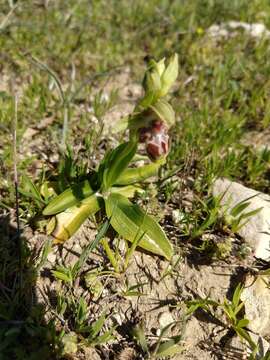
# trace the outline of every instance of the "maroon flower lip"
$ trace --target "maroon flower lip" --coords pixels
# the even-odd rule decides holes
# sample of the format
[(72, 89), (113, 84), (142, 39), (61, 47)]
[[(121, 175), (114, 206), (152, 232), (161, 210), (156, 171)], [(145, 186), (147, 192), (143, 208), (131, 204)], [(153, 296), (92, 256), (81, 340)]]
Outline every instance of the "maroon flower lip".
[(154, 120), (149, 127), (141, 128), (139, 131), (139, 140), (141, 143), (145, 143), (146, 147), (146, 151), (150, 159), (155, 160), (159, 159), (162, 156), (167, 155), (169, 148), (169, 141), (168, 130), (165, 124), (160, 120)]

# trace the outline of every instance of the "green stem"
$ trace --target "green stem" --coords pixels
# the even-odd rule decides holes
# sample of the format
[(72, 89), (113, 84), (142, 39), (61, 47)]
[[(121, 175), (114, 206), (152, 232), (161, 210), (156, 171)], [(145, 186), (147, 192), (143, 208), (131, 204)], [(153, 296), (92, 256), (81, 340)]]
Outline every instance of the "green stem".
[(116, 273), (119, 273), (119, 267), (113, 251), (111, 249), (106, 238), (102, 239), (101, 243), (114, 269)]

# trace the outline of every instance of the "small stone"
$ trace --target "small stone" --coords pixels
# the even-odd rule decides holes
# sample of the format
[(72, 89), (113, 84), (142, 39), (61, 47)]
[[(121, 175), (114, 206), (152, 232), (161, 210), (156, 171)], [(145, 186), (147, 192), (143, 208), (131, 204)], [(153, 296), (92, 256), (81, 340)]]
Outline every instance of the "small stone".
[(181, 223), (181, 222), (184, 218), (184, 213), (179, 210), (180, 209), (176, 209), (172, 211), (172, 219), (174, 224), (177, 225)]
[(270, 292), (268, 287), (268, 283), (269, 279), (265, 276), (259, 275), (254, 282), (254, 277), (250, 276), (246, 279), (245, 287), (241, 295), (241, 299), (245, 305), (245, 311), (246, 317), (249, 321), (248, 328), (252, 331), (263, 336), (270, 335)]
[(167, 326), (171, 324), (175, 321), (171, 313), (169, 312), (164, 312), (160, 314), (159, 315), (158, 319), (159, 323), (161, 329), (166, 327)]
[(52, 252), (50, 252), (47, 257), (47, 259), (50, 263), (54, 264), (56, 261), (56, 254)]
[[(217, 179), (213, 185), (213, 195), (217, 197), (222, 196), (221, 201), (222, 207), (221, 212), (225, 215), (225, 219), (229, 225), (238, 218), (244, 214), (254, 211), (254, 213), (249, 217), (244, 218), (239, 224), (236, 230), (236, 232), (253, 248), (255, 257), (268, 261), (270, 257), (270, 196), (266, 194), (259, 192), (227, 179)], [(245, 202), (250, 203), (243, 211), (235, 216), (231, 213), (235, 206)]]
[(82, 250), (81, 246), (77, 243), (76, 242), (73, 246), (72, 250), (75, 252), (78, 252), (76, 253), (81, 254)]

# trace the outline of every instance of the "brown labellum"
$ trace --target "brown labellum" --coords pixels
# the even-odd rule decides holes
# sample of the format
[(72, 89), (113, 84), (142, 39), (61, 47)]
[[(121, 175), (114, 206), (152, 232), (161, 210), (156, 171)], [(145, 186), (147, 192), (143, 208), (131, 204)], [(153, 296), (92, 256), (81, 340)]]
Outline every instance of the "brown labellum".
[(141, 143), (145, 143), (146, 147), (146, 151), (148, 155), (152, 160), (156, 160), (163, 156), (167, 154), (169, 149), (169, 141), (168, 130), (165, 124), (160, 120), (154, 120), (149, 127), (141, 128), (139, 132), (139, 139)]

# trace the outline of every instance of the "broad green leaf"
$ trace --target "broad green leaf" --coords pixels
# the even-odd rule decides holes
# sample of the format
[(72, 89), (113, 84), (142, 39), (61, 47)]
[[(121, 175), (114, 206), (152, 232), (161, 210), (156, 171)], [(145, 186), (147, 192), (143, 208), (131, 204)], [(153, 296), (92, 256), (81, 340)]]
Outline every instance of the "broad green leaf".
[(259, 207), (261, 208), (258, 208), (243, 214), (240, 216), (241, 220), (248, 218), (250, 221), (250, 218), (254, 216), (258, 213), (263, 209), (263, 207)]
[(43, 211), (43, 215), (53, 215), (61, 212), (79, 203), (84, 199), (88, 197), (94, 193), (94, 191), (91, 186), (89, 179), (82, 182), (71, 187), (67, 189), (59, 195), (54, 198), (45, 208)]
[(173, 254), (173, 250), (172, 246), (163, 230), (156, 221), (144, 212), (143, 212), (139, 206), (133, 204), (123, 196), (119, 194), (110, 194), (108, 198), (105, 201), (107, 215), (110, 219), (112, 227), (123, 237), (127, 240), (133, 242), (139, 237), (141, 238), (139, 245), (142, 248), (155, 254), (163, 256), (167, 259), (170, 260)]
[[(89, 216), (95, 214), (99, 210), (102, 205), (102, 199), (93, 194), (93, 195), (86, 199), (82, 201), (79, 205), (69, 208), (63, 212), (59, 213), (52, 219), (53, 225), (52, 235), (55, 239), (55, 243), (60, 243), (65, 241), (71, 237), (79, 228), (83, 223)], [(49, 225), (50, 228), (50, 222)]]
[(163, 99), (159, 99), (155, 104), (150, 106), (150, 107), (158, 117), (159, 118), (163, 121), (170, 127), (174, 125), (175, 121), (175, 113), (172, 107), (167, 101)]
[(233, 326), (233, 328), (240, 337), (244, 339), (248, 342), (252, 349), (255, 349), (256, 347), (256, 345), (252, 339), (250, 335), (245, 329)]
[(110, 153), (105, 162), (102, 169), (103, 174), (102, 176), (103, 180), (102, 189), (103, 191), (109, 189), (113, 185), (114, 185), (117, 180), (121, 174), (126, 168), (134, 156), (136, 152), (137, 148), (137, 142), (133, 141), (129, 141), (120, 145)]
[(231, 216), (235, 217), (241, 214), (251, 203), (252, 202), (242, 202), (233, 207), (230, 213)]

